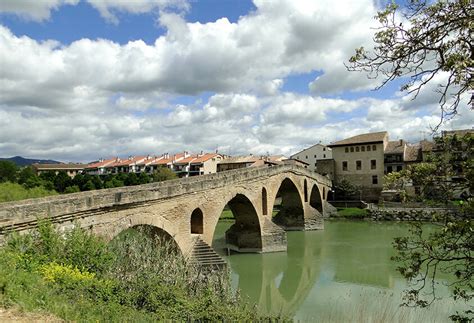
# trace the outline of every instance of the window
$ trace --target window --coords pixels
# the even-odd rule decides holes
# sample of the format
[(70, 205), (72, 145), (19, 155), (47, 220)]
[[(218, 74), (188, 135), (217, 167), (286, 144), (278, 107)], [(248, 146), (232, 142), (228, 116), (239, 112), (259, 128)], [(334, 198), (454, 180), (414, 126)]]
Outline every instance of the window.
[(391, 173), (393, 170), (392, 166), (387, 166), (387, 173)]
[(348, 165), (347, 161), (343, 161), (342, 163), (342, 167), (343, 171), (347, 171), (348, 169), (347, 165), (348, 167)]
[(364, 152), (365, 152), (365, 146), (361, 146), (361, 151)]
[(354, 147), (350, 147), (350, 152), (354, 152)]
[(326, 148), (323, 148), (323, 151), (326, 151)]
[(347, 146), (345, 149), (346, 154), (347, 153), (349, 152), (349, 148)]
[(367, 147), (367, 151), (371, 151), (371, 148), (369, 144)]
[(324, 153), (323, 158), (326, 158), (326, 154), (325, 155)]
[(305, 158), (308, 159), (308, 156), (306, 154)]
[(371, 160), (371, 169), (376, 169), (376, 160)]
[(356, 147), (356, 152), (359, 152), (359, 146)]
[(376, 145), (372, 145), (372, 150), (375, 151), (376, 151)]
[(398, 165), (400, 166), (397, 166), (397, 172), (400, 172), (402, 170), (402, 166)]
[(314, 158), (317, 158), (317, 155), (314, 155)]
[(373, 185), (377, 185), (378, 183), (378, 177), (379, 176), (376, 175), (372, 176), (372, 183)]
[(356, 170), (361, 170), (362, 166), (362, 162), (359, 160), (357, 160), (356, 163)]
[(314, 165), (316, 168), (317, 164), (317, 163), (315, 163)]

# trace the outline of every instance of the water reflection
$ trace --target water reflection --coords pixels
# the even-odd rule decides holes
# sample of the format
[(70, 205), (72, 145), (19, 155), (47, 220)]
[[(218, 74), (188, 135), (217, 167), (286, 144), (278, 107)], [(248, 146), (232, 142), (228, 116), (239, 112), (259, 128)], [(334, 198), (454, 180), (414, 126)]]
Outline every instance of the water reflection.
[[(405, 235), (408, 229), (407, 224), (387, 223), (382, 224), (363, 222), (327, 222), (324, 231), (288, 232), (288, 251), (268, 254), (233, 254), (226, 258), (230, 265), (234, 283), (250, 301), (258, 305), (260, 311), (269, 314), (281, 313), (304, 320), (322, 318), (321, 313), (341, 306), (345, 308), (359, 308), (371, 302), (379, 302), (381, 297), (397, 312), (400, 301), (400, 293), (405, 287), (404, 281), (395, 270), (395, 265), (390, 259), (394, 252), (391, 245), (394, 237)], [(213, 244), (214, 248), (223, 255), (223, 233), (232, 224), (227, 222), (218, 224)], [(447, 308), (441, 308), (442, 313), (447, 317)]]

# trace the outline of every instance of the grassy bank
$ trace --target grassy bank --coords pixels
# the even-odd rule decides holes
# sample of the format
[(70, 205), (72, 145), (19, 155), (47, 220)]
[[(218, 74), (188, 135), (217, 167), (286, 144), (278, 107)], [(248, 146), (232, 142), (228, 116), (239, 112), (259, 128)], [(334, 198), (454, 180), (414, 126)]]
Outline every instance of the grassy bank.
[(362, 219), (368, 216), (368, 213), (366, 209), (354, 208), (337, 208), (337, 217), (346, 218), (358, 219)]
[(42, 223), (38, 232), (29, 235), (11, 237), (6, 246), (0, 250), (0, 307), (7, 308), (14, 307), (26, 311), (40, 311), (50, 313), (62, 319), (74, 321), (153, 321), (160, 320), (249, 321), (262, 319), (253, 308), (243, 303), (232, 290), (226, 272), (204, 275), (200, 268), (188, 266), (175, 245), (157, 235), (149, 228), (145, 227), (140, 230), (129, 229), (108, 244), (96, 237), (77, 228), (62, 236), (52, 229), (51, 225)]
[(15, 183), (6, 182), (4, 183), (0, 183), (0, 203), (3, 202), (22, 200), (25, 199), (42, 197), (59, 194), (53, 190), (49, 190), (41, 186), (39, 187), (27, 188), (22, 185)]

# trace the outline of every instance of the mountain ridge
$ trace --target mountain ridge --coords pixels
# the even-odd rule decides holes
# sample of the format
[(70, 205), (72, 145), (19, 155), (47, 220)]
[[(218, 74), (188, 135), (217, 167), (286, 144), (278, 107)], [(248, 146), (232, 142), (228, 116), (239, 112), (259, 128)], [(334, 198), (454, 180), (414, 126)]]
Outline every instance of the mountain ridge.
[(17, 166), (28, 166), (35, 163), (44, 164), (60, 164), (61, 162), (53, 160), (45, 159), (23, 158), (25, 157), (19, 156), (13, 156), (15, 157), (4, 158), (0, 158), (0, 160), (5, 160), (14, 162)]

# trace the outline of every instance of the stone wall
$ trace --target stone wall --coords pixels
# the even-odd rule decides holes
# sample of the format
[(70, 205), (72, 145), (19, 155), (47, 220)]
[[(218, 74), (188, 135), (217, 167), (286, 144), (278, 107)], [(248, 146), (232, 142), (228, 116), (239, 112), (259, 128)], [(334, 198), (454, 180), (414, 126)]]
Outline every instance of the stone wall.
[(453, 219), (458, 218), (461, 216), (450, 209), (434, 208), (375, 208), (373, 209), (367, 209), (369, 218), (375, 221), (423, 221), (430, 222), (439, 220), (439, 216), (443, 216), (447, 215)]
[(270, 167), (265, 166), (241, 169), (219, 173), (192, 177), (136, 186), (97, 190), (93, 191), (10, 202), (0, 204), (0, 224), (15, 221), (57, 216), (63, 214), (82, 212), (97, 209), (114, 207), (170, 198), (205, 190), (234, 185), (243, 181), (285, 172), (294, 172), (314, 179), (321, 184), (331, 187), (331, 181), (325, 177), (301, 167), (293, 165), (281, 165)]
[[(228, 204), (238, 214), (234, 214), (242, 228), (240, 235), (244, 236), (245, 229), (254, 228), (253, 232), (260, 236), (261, 242), (256, 241), (254, 236), (246, 236), (246, 241), (239, 241), (238, 246), (248, 250), (251, 246), (264, 252), (286, 250), (286, 232), (271, 221), (271, 208), (275, 203), (276, 197), (283, 182), (290, 180), (294, 185), (295, 193), (292, 197), (303, 202), (304, 218), (304, 230), (322, 229), (324, 211), (320, 212), (312, 207), (306, 199), (308, 187), (316, 189), (325, 204), (324, 193), (332, 184), (326, 177), (296, 165), (256, 167), (143, 185), (85, 192), (0, 204), (0, 243), (7, 233), (13, 231), (25, 232), (36, 227), (38, 219), (48, 218), (63, 231), (76, 225), (111, 239), (125, 229), (140, 225), (150, 225), (163, 230), (175, 240), (183, 253), (189, 253), (196, 237), (200, 237), (204, 242), (211, 244), (215, 228), (224, 207)], [(192, 232), (191, 216), (195, 211), (203, 215), (203, 231), (197, 234)], [(264, 191), (267, 196), (263, 204)]]

